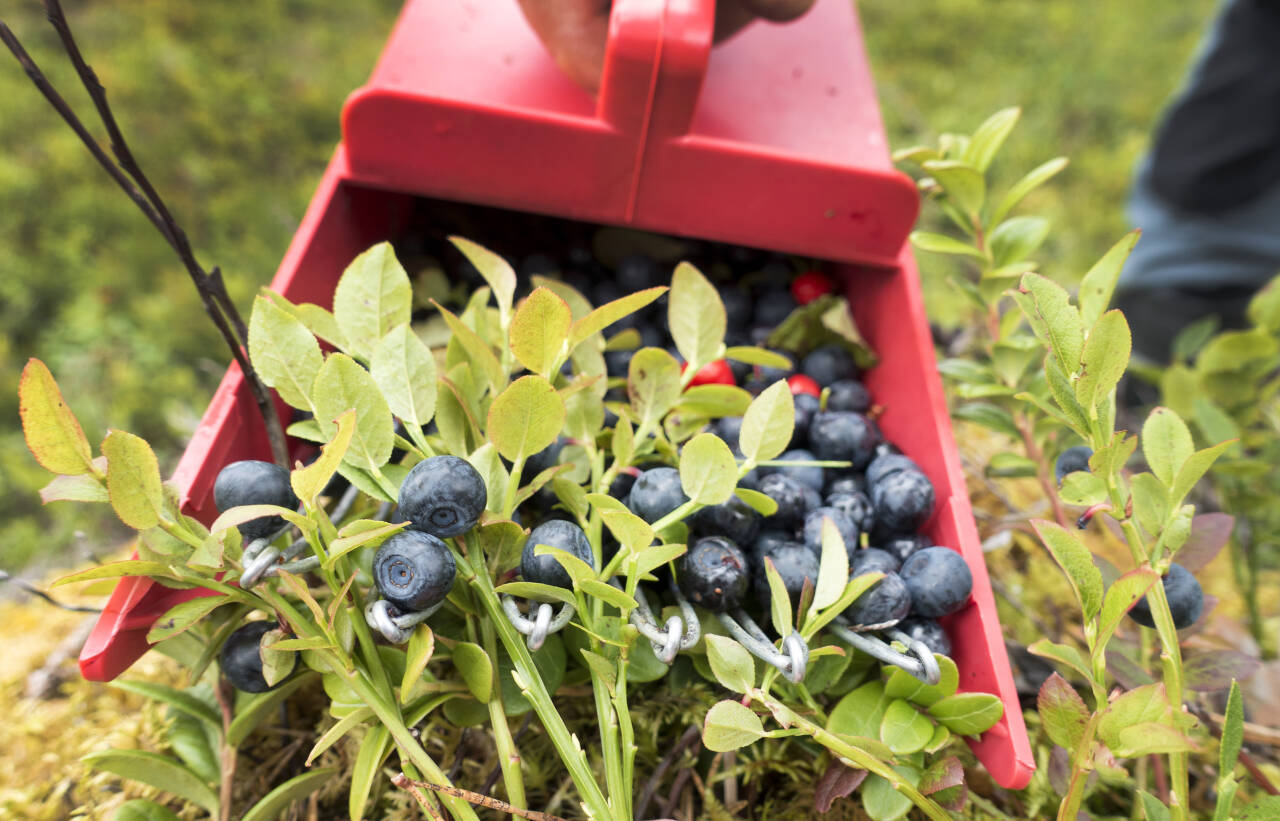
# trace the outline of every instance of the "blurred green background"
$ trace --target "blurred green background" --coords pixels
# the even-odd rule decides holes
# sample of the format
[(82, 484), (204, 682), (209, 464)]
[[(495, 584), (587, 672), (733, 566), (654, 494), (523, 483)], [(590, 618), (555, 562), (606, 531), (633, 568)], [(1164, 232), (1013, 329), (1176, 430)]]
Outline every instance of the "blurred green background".
[[(19, 373), (30, 356), (48, 363), (92, 441), (99, 441), (110, 425), (151, 440), (166, 471), (171, 470), (229, 360), (172, 251), (94, 162), (6, 53), (0, 53), (0, 569), (11, 571), (87, 551), (104, 552), (126, 533), (105, 508), (59, 504), (44, 510), (36, 493), (49, 477), (26, 452), (19, 429), (16, 393)], [(339, 106), (369, 72), (401, 4), (396, 0), (346, 4), (308, 0), (181, 4), (152, 0), (70, 2), (65, 6), (84, 51), (106, 87), (131, 147), (190, 235), (202, 263), (221, 266), (234, 296), (246, 312), (252, 293), (273, 274), (337, 139)], [(1165, 103), (1180, 80), (1215, 5), (1208, 0), (1171, 4), (1156, 0), (1055, 2), (1020, 0), (881, 0), (859, 4), (892, 143), (897, 148), (932, 139), (940, 132), (971, 129), (998, 108), (1021, 104), (1025, 114), (1002, 157), (1011, 174), (1063, 153), (1073, 164), (1028, 205), (1054, 219), (1045, 273), (1073, 280), (1127, 229), (1122, 210), (1131, 172)], [(7, 3), (2, 17), (88, 123), (94, 119), (37, 2)], [(921, 254), (930, 314), (944, 324), (954, 315), (944, 262)]]

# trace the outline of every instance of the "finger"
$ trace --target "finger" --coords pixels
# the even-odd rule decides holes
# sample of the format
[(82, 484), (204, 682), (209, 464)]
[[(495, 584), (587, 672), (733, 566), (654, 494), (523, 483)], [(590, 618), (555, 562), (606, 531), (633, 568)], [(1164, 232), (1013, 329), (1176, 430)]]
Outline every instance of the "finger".
[(520, 7), (531, 26), (547, 48), (556, 63), (574, 82), (593, 92), (598, 89), (603, 68), (611, 0), (519, 0)]
[(787, 22), (797, 19), (808, 11), (813, 5), (816, 0), (737, 0), (743, 7), (761, 18), (774, 22)]
[(714, 41), (718, 43), (732, 36), (757, 18), (755, 13), (746, 8), (739, 0), (722, 0), (717, 5), (714, 32)]

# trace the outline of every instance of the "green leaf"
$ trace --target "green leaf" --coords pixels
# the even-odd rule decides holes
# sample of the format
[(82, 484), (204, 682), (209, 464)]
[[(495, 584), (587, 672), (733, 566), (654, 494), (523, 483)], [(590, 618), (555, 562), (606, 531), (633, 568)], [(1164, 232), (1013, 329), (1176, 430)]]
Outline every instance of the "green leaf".
[(56, 579), (49, 587), (54, 588), (69, 584), (95, 580), (136, 576), (143, 576), (155, 578), (177, 578), (175, 570), (168, 565), (160, 562), (127, 560), (97, 565)]
[(709, 710), (704, 721), (703, 734), (703, 745), (713, 752), (725, 752), (738, 749), (752, 743), (766, 735), (760, 717), (737, 701), (725, 700), (717, 703)]
[(1037, 336), (1049, 346), (1065, 375), (1070, 376), (1079, 366), (1084, 344), (1084, 325), (1079, 310), (1070, 303), (1070, 296), (1060, 285), (1038, 274), (1028, 273), (1023, 276), (1020, 291), (1031, 295), (1034, 312), (1028, 319)]
[(452, 660), (454, 667), (458, 670), (472, 695), (479, 701), (487, 702), (492, 698), (494, 679), (494, 671), (493, 664), (488, 655), (480, 646), (469, 642), (458, 642), (452, 649)]
[(272, 790), (243, 815), (241, 821), (273, 821), (281, 816), (293, 802), (299, 801), (327, 784), (339, 774), (338, 768), (330, 767), (303, 773), (290, 779)]
[(221, 729), (222, 721), (217, 711), (206, 702), (189, 692), (153, 682), (134, 680), (117, 680), (110, 683), (113, 688), (138, 695), (155, 701), (162, 702), (187, 715), (204, 722), (217, 729)]
[(621, 545), (633, 551), (642, 551), (653, 543), (654, 537), (654, 532), (648, 523), (628, 510), (609, 510), (601, 511), (601, 520)]
[(915, 247), (925, 251), (942, 254), (967, 256), (986, 262), (986, 256), (982, 251), (970, 244), (947, 235), (921, 231), (913, 231), (908, 238)]
[[(890, 782), (879, 775), (871, 774), (863, 783), (860, 793), (865, 813), (874, 821), (896, 821), (906, 816), (912, 807), (912, 800), (894, 788)], [(914, 786), (919, 782), (920, 772), (914, 768), (904, 765), (894, 765), (893, 768), (904, 781)]]
[(1155, 475), (1143, 472), (1132, 477), (1130, 487), (1134, 514), (1138, 521), (1147, 532), (1153, 534), (1159, 533), (1169, 513), (1168, 492)]
[(100, 479), (88, 474), (55, 476), (40, 492), (42, 505), (57, 501), (65, 501), (99, 503), (109, 503), (109, 494)]
[(791, 635), (793, 630), (792, 603), (788, 592), (776, 568), (772, 558), (765, 556), (763, 560), (765, 574), (768, 585), (770, 597), (770, 614), (775, 628), (782, 637)]
[(241, 701), (236, 714), (226, 732), (226, 742), (232, 746), (239, 747), (258, 726), (265, 719), (284, 701), (297, 690), (313, 682), (317, 676), (313, 673), (294, 676), (274, 689), (264, 693), (248, 696)]
[(1021, 216), (1009, 219), (998, 225), (990, 234), (988, 241), (994, 265), (998, 267), (1026, 260), (1040, 247), (1048, 236), (1050, 225), (1049, 221), (1042, 217)]
[(790, 370), (795, 366), (791, 359), (781, 353), (757, 346), (730, 346), (725, 353), (725, 358), (753, 365)]
[(953, 418), (969, 421), (980, 425), (994, 431), (1013, 437), (1020, 436), (1010, 413), (1006, 410), (994, 404), (983, 402), (970, 402), (961, 405), (954, 410), (952, 414)]
[(398, 260), (390, 243), (383, 241), (359, 255), (347, 266), (335, 289), (333, 303), (336, 323), (350, 345), (354, 354), (368, 360), (378, 343), (392, 328), (410, 322), (412, 306), (412, 288), (407, 274)]
[(322, 446), (320, 456), (310, 465), (298, 468), (291, 472), (290, 479), (292, 488), (295, 494), (308, 508), (314, 508), (319, 497), (343, 461), (356, 428), (356, 411), (350, 410), (338, 416), (335, 420), (337, 427), (330, 442)]
[(1098, 736), (1113, 752), (1124, 746), (1120, 738), (1121, 731), (1126, 728), (1140, 725), (1161, 724), (1173, 728), (1173, 709), (1163, 682), (1133, 688), (1118, 696), (1107, 706), (1098, 723)]
[(1009, 189), (991, 216), (991, 223), (997, 223), (1002, 222), (1007, 215), (1025, 196), (1057, 174), (1067, 166), (1068, 160), (1064, 157), (1058, 157), (1048, 161), (1029, 172)]
[(299, 526), (304, 532), (310, 530), (313, 526), (309, 519), (293, 510), (272, 505), (246, 505), (228, 509), (217, 518), (211, 526), (211, 532), (216, 534), (224, 531), (229, 528), (238, 526), (254, 519), (269, 516), (279, 516), (290, 522)]
[(1066, 574), (1076, 594), (1086, 620), (1091, 620), (1100, 610), (1103, 597), (1103, 585), (1101, 573), (1093, 562), (1089, 550), (1076, 535), (1055, 523), (1042, 520), (1032, 520), (1032, 525), (1037, 534)]
[(569, 334), (569, 346), (572, 348), (621, 319), (645, 307), (667, 292), (667, 288), (663, 286), (646, 289), (624, 296), (596, 308), (573, 324)]
[(1186, 425), (1177, 414), (1168, 408), (1158, 407), (1151, 412), (1144, 424), (1142, 432), (1142, 445), (1144, 456), (1153, 473), (1168, 487), (1172, 485), (1179, 472), (1194, 452), (1192, 437)]
[(964, 153), (965, 160), (979, 171), (986, 172), (1008, 136), (1020, 118), (1021, 109), (1017, 107), (1009, 107), (994, 113), (975, 130)]
[(179, 817), (166, 807), (145, 799), (133, 799), (120, 806), (112, 817), (112, 821), (179, 821)]
[(1081, 372), (1075, 386), (1075, 397), (1085, 409), (1093, 409), (1109, 398), (1128, 366), (1131, 349), (1131, 339), (1128, 325), (1121, 311), (1113, 310), (1105, 313), (1095, 323), (1086, 340), (1081, 356)]
[(467, 461), (479, 472), (487, 491), (487, 499), (486, 508), (493, 513), (501, 513), (509, 483), (511, 478), (501, 457), (493, 444), (487, 441), (467, 457)]
[(1273, 279), (1255, 294), (1247, 309), (1247, 316), (1252, 324), (1273, 334), (1280, 333), (1280, 276)]
[(771, 497), (754, 490), (739, 487), (735, 491), (735, 495), (754, 510), (765, 517), (774, 515), (777, 510), (777, 503)]
[(993, 454), (983, 473), (988, 477), (1011, 478), (1036, 477), (1038, 468), (1037, 463), (1020, 454), (1006, 451)]
[(1081, 652), (1067, 644), (1056, 644), (1047, 639), (1038, 639), (1027, 646), (1027, 651), (1035, 656), (1040, 656), (1070, 667), (1088, 680), (1093, 680), (1093, 673)]
[(1096, 322), (1107, 308), (1124, 264), (1140, 236), (1140, 231), (1134, 230), (1127, 234), (1107, 251), (1104, 255), (1085, 275), (1080, 286), (1078, 296), (1083, 321), (1087, 327)]
[(985, 693), (957, 693), (935, 703), (928, 708), (930, 714), (954, 733), (961, 735), (976, 736), (994, 726), (1003, 717), (1003, 705), (997, 696)]
[(1234, 772), (1243, 740), (1243, 726), (1244, 716), (1241, 693), (1237, 682), (1232, 680), (1225, 711), (1219, 753), (1219, 778), (1227, 777)]
[(555, 601), (576, 606), (576, 599), (571, 591), (556, 586), (530, 582), (515, 581), (504, 584), (494, 589), (498, 594), (530, 599), (534, 601)]
[(591, 578), (581, 582), (578, 587), (583, 593), (609, 603), (627, 615), (638, 606), (636, 600), (620, 589), (597, 579)]
[(747, 459), (756, 463), (773, 459), (786, 450), (793, 435), (795, 416), (793, 397), (786, 382), (781, 380), (763, 391), (751, 404), (745, 413), (739, 436), (739, 450)]
[(928, 707), (956, 693), (959, 681), (958, 669), (954, 661), (946, 656), (934, 654), (940, 670), (940, 680), (936, 685), (930, 685), (899, 669), (893, 669), (885, 685), (885, 695), (890, 698), (904, 699), (924, 707)]
[(134, 529), (143, 530), (155, 527), (166, 515), (163, 489), (157, 460), (149, 445), (141, 438), (123, 431), (110, 431), (102, 445), (102, 451), (108, 460), (106, 483), (112, 507), (123, 522)]
[(640, 426), (653, 427), (680, 399), (680, 369), (675, 359), (664, 350), (656, 348), (644, 348), (634, 354), (630, 362), (627, 386), (628, 395), (635, 418)]
[(976, 215), (982, 208), (986, 194), (986, 184), (982, 173), (971, 165), (956, 160), (936, 160), (922, 162), (922, 167), (938, 181), (952, 200), (969, 215)]
[(595, 569), (581, 559), (565, 550), (559, 548), (541, 544), (536, 544), (534, 550), (534, 556), (550, 555), (563, 567), (570, 577), (576, 590), (586, 581), (595, 577)]
[(23, 370), (18, 390), (20, 415), (26, 444), (38, 463), (46, 469), (57, 474), (77, 475), (93, 472), (93, 459), (88, 441), (78, 421), (66, 403), (58, 386), (47, 366), (40, 360), (31, 357)]
[(155, 753), (136, 750), (119, 750), (114, 749), (87, 754), (81, 760), (88, 766), (101, 771), (112, 773), (127, 779), (147, 784), (197, 805), (212, 815), (217, 816), (219, 804), (218, 797), (208, 785), (188, 768), (165, 756)]
[(905, 755), (921, 751), (932, 737), (934, 732), (934, 724), (907, 701), (895, 698), (887, 707), (880, 726), (878, 737), (896, 754)]
[(614, 694), (616, 688), (617, 674), (614, 664), (603, 656), (583, 647), (580, 652), (591, 669), (604, 683), (611, 696)]
[(642, 574), (647, 573), (662, 565), (674, 560), (686, 552), (686, 544), (662, 544), (649, 546), (639, 551), (637, 562), (637, 571)]
[(1117, 757), (1130, 758), (1153, 754), (1191, 752), (1196, 749), (1194, 743), (1178, 730), (1165, 724), (1155, 723), (1144, 723), (1125, 727), (1119, 731), (1118, 743), (1110, 749)]
[(374, 724), (369, 728), (361, 742), (357, 756), (351, 771), (351, 779), (348, 798), (348, 812), (351, 819), (362, 819), (364, 815), (375, 784), (380, 774), (383, 764), (389, 755), (393, 745), (389, 731), (384, 725)]
[(371, 357), (370, 366), (371, 377), (381, 392), (391, 412), (408, 426), (422, 427), (428, 423), (434, 414), (437, 395), (437, 370), (434, 356), (409, 325), (405, 324), (392, 329), (380, 340)]
[[(848, 583), (849, 572), (848, 553), (838, 529), (830, 518), (823, 516), (821, 530), (821, 547), (819, 572), (811, 607), (816, 611), (829, 606), (838, 601)], [(790, 631), (783, 631), (784, 636)]]
[(229, 597), (222, 595), (202, 596), (182, 602), (169, 609), (153, 624), (147, 635), (147, 642), (154, 644), (182, 633), (197, 623), (214, 610), (232, 601)]
[(1090, 712), (1081, 697), (1069, 683), (1055, 672), (1041, 686), (1037, 699), (1037, 709), (1046, 733), (1054, 743), (1074, 753), (1083, 736), (1090, 717)]
[(1100, 613), (1097, 645), (1105, 647), (1124, 616), (1134, 604), (1146, 594), (1160, 576), (1151, 567), (1140, 567), (1126, 573), (1118, 578), (1106, 592)]
[(692, 501), (705, 505), (717, 505), (729, 501), (737, 484), (737, 466), (733, 454), (725, 442), (712, 433), (700, 433), (684, 446), (680, 454), (679, 470), (683, 491)]
[(317, 420), (326, 436), (332, 440), (337, 434), (336, 420), (344, 413), (354, 409), (356, 413), (355, 428), (343, 460), (353, 465), (372, 472), (380, 469), (390, 459), (394, 446), (394, 422), (387, 404), (370, 374), (353, 359), (345, 354), (333, 353), (326, 359), (316, 378), (313, 394)]
[(878, 738), (880, 726), (889, 703), (893, 699), (886, 694), (885, 685), (876, 678), (864, 684), (842, 697), (828, 715), (826, 730), (839, 735)]
[(292, 672), (296, 664), (297, 659), (293, 652), (275, 646), (287, 637), (286, 632), (278, 628), (267, 631), (262, 637), (259, 646), (259, 655), (261, 659), (263, 676), (269, 686), (275, 686)]
[(564, 402), (551, 384), (542, 376), (528, 375), (517, 380), (493, 400), (489, 410), (486, 424), (489, 437), (501, 455), (513, 462), (543, 450), (555, 441), (565, 421), (566, 412)]
[(1170, 504), (1178, 504), (1186, 497), (1199, 481), (1208, 471), (1221, 454), (1233, 445), (1235, 441), (1225, 441), (1205, 449), (1194, 452), (1182, 465), (1177, 471), (1169, 494)]
[(276, 390), (282, 399), (295, 408), (309, 410), (313, 408), (311, 394), (315, 379), (323, 363), (323, 357), (316, 338), (299, 319), (264, 296), (259, 296), (255, 299), (250, 319), (248, 345), (250, 358), (263, 383)]
[(566, 352), (572, 319), (570, 308), (565, 301), (548, 289), (538, 287), (518, 307), (511, 322), (509, 334), (511, 352), (526, 369), (549, 378), (561, 355)]
[(1168, 809), (1159, 799), (1144, 791), (1139, 790), (1138, 792), (1143, 809), (1146, 821), (1170, 821), (1170, 813)]
[(1085, 471), (1075, 471), (1064, 477), (1060, 494), (1062, 501), (1070, 505), (1085, 507), (1090, 507), (1104, 502), (1108, 496), (1108, 491), (1105, 483), (1098, 475)]
[(1274, 821), (1280, 817), (1280, 796), (1263, 796), (1253, 800), (1237, 814), (1235, 821)]
[(692, 369), (696, 369), (717, 358), (724, 339), (727, 321), (724, 307), (716, 288), (689, 262), (681, 262), (674, 271), (669, 299), (668, 316), (671, 336), (677, 349)]
[(744, 389), (731, 385), (709, 384), (688, 387), (679, 398), (678, 405), (680, 411), (694, 415), (709, 417), (742, 416), (752, 401), (752, 395)]
[(333, 313), (313, 303), (293, 304), (277, 293), (264, 289), (263, 294), (279, 307), (290, 313), (296, 318), (317, 338), (329, 342), (337, 349), (349, 353), (351, 346), (339, 327)]
[(491, 288), (498, 305), (503, 324), (507, 324), (507, 319), (511, 313), (517, 281), (516, 275), (510, 264), (501, 256), (467, 239), (457, 236), (451, 236), (447, 239), (465, 255)]
[(754, 686), (755, 674), (754, 663), (751, 654), (736, 641), (728, 637), (708, 633), (705, 637), (708, 662), (716, 678), (722, 686), (734, 692), (745, 693)]
[(507, 376), (494, 351), (486, 341), (460, 319), (443, 306), (433, 303), (453, 334), (452, 339), (458, 343), (466, 353), (471, 365), (475, 371), (484, 376), (492, 390), (496, 391), (505, 385)]

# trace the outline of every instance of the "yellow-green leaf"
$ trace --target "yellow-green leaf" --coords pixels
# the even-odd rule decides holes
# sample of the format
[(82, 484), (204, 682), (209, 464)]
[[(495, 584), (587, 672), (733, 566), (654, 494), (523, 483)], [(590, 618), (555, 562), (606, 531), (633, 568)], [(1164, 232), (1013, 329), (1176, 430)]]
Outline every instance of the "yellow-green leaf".
[(421, 427), (427, 424), (434, 414), (437, 391), (437, 370), (435, 360), (430, 350), (409, 325), (405, 324), (392, 329), (381, 339), (371, 358), (370, 373), (393, 414), (409, 425)]
[(314, 506), (319, 495), (324, 489), (343, 460), (355, 429), (356, 421), (356, 411), (350, 410), (336, 418), (337, 429), (332, 440), (322, 447), (320, 456), (310, 465), (295, 469), (290, 476), (292, 488), (297, 497), (309, 507)]
[(337, 285), (334, 294), (334, 314), (336, 322), (355, 354), (367, 360), (380, 340), (393, 328), (410, 322), (412, 306), (412, 288), (407, 274), (398, 260), (390, 243), (382, 242), (361, 253), (347, 267)]
[(564, 424), (566, 413), (564, 401), (546, 379), (540, 376), (528, 375), (515, 381), (494, 400), (490, 407), (486, 425), (489, 437), (501, 455), (511, 461), (539, 452), (554, 442)]
[(72, 475), (92, 472), (92, 457), (89, 444), (79, 423), (65, 401), (51, 373), (42, 361), (32, 357), (23, 370), (19, 385), (19, 410), (27, 446), (41, 466), (54, 473)]
[(567, 303), (547, 288), (537, 288), (517, 308), (511, 322), (509, 336), (511, 352), (523, 366), (533, 373), (548, 377), (566, 346), (571, 322), (571, 312)]
[(157, 460), (149, 445), (141, 438), (123, 431), (111, 431), (102, 444), (102, 451), (108, 460), (107, 477), (107, 489), (113, 509), (125, 524), (138, 530), (144, 530), (156, 526), (164, 516), (165, 506), (163, 488)]
[(668, 316), (671, 336), (678, 350), (692, 369), (697, 369), (716, 358), (723, 343), (727, 322), (725, 309), (716, 288), (690, 263), (682, 262), (675, 268), (669, 299)]
[(317, 375), (323, 363), (323, 356), (316, 338), (298, 317), (282, 308), (266, 296), (255, 297), (250, 319), (248, 344), (250, 357), (255, 369), (265, 384), (276, 389), (282, 399), (295, 408), (313, 410), (311, 392)]

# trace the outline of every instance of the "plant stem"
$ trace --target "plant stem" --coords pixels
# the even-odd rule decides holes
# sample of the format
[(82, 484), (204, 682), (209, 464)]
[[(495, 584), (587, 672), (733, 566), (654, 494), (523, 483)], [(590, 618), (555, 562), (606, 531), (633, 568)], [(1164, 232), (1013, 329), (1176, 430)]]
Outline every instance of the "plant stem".
[[(502, 700), (500, 683), (495, 681), (493, 685), (493, 691), (488, 706), (498, 756), (508, 800), (512, 804), (519, 808), (527, 808), (528, 804), (520, 764), (521, 759), (512, 734)], [(497, 640), (493, 625), (489, 620), (483, 618), (480, 622), (481, 634), (485, 651), (496, 665), (498, 654)]]
[(1050, 501), (1055, 519), (1060, 526), (1067, 528), (1073, 527), (1063, 506), (1056, 487), (1049, 477), (1049, 469), (1045, 463), (1043, 454), (1035, 440), (1033, 424), (1028, 414), (1022, 414), (1017, 426), (1022, 439), (1027, 458), (1036, 464), (1037, 477), (1046, 498)]

